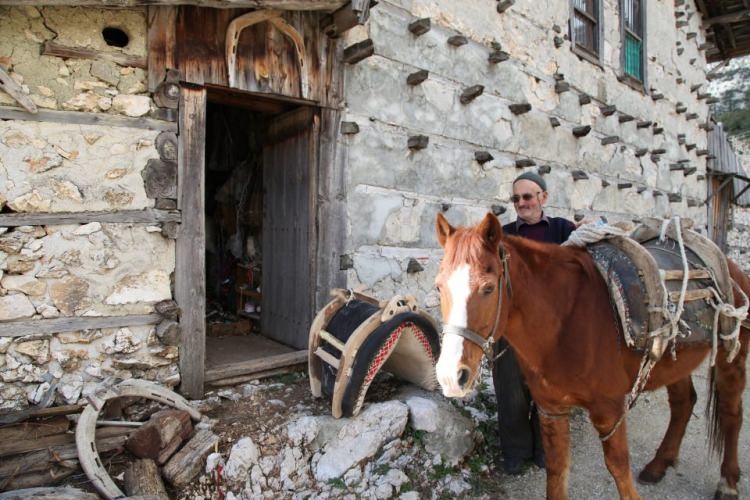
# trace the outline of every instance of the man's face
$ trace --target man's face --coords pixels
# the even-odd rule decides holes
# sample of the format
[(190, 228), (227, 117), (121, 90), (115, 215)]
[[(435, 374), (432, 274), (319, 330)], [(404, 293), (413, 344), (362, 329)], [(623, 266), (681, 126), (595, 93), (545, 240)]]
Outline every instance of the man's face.
[(548, 197), (548, 193), (542, 191), (541, 187), (534, 182), (526, 179), (522, 179), (513, 184), (513, 199), (518, 199), (517, 203), (514, 200), (514, 206), (518, 216), (525, 221), (531, 223), (535, 223), (542, 219), (543, 206), (546, 202)]

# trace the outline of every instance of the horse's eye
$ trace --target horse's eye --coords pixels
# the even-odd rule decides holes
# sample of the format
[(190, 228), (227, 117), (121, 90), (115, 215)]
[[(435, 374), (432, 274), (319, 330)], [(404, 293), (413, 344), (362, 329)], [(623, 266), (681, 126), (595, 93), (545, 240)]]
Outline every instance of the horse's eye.
[(441, 291), (441, 289), (439, 285), (435, 285), (435, 287), (438, 293), (442, 292)]
[(482, 293), (485, 295), (490, 295), (492, 294), (494, 290), (494, 286), (492, 285), (488, 285), (483, 288)]

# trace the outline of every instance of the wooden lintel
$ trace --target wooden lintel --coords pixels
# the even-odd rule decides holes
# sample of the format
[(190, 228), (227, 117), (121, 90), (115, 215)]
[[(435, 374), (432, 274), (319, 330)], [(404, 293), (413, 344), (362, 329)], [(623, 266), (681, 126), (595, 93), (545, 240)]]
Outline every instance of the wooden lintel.
[(141, 326), (159, 323), (163, 318), (157, 314), (149, 314), (145, 315), (108, 316), (94, 317), (74, 317), (4, 322), (0, 323), (0, 337), (16, 337), (37, 334), (49, 334), (72, 331), (131, 326)]
[(177, 132), (177, 123), (140, 117), (130, 117), (121, 115), (72, 111), (64, 111), (42, 110), (34, 114), (25, 111), (20, 108), (0, 106), (0, 120), (21, 120), (41, 122), (48, 122), (81, 125), (96, 125), (153, 130)]
[(125, 210), (113, 212), (109, 211), (73, 212), (49, 213), (6, 213), (0, 214), (0, 227), (34, 226), (49, 225), (84, 224), (93, 222), (110, 223), (140, 223), (153, 224), (165, 222), (181, 222), (180, 212), (167, 210), (145, 209), (143, 210)]
[(3, 0), (1, 4), (22, 6), (26, 5), (69, 6), (89, 6), (114, 8), (150, 6), (190, 5), (211, 8), (269, 8), (282, 10), (305, 11), (332, 11), (344, 5), (347, 0)]
[(206, 370), (204, 379), (206, 383), (231, 377), (236, 377), (283, 367), (307, 362), (308, 350), (298, 351), (230, 364)]
[(106, 52), (85, 47), (70, 47), (50, 41), (44, 43), (41, 51), (41, 55), (75, 59), (100, 60), (112, 62), (121, 66), (130, 67), (135, 67), (143, 69), (147, 69), (147, 62), (146, 57), (135, 56), (117, 52)]

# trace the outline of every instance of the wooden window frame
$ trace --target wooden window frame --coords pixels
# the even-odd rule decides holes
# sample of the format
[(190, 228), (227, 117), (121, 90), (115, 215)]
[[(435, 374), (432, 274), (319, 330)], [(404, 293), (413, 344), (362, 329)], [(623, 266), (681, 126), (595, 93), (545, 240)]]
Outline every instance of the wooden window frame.
[[(570, 11), (569, 20), (569, 34), (571, 42), (571, 50), (580, 57), (603, 68), (602, 58), (603, 54), (603, 0), (592, 0), (595, 8), (595, 14), (593, 17), (589, 12), (580, 10), (574, 4), (574, 0), (569, 0), (569, 7)], [(574, 27), (574, 21), (577, 13), (588, 19), (595, 24), (594, 33), (596, 37), (595, 44), (595, 53), (593, 53), (587, 48), (580, 44), (576, 43)]]
[[(621, 40), (619, 80), (636, 90), (648, 95), (647, 76), (648, 61), (647, 54), (647, 0), (640, 0), (639, 22), (641, 27), (642, 35), (635, 33), (626, 27), (624, 14), (625, 4), (625, 0), (619, 0), (620, 26)], [(625, 72), (625, 38), (628, 33), (641, 40), (641, 57), (642, 81)]]

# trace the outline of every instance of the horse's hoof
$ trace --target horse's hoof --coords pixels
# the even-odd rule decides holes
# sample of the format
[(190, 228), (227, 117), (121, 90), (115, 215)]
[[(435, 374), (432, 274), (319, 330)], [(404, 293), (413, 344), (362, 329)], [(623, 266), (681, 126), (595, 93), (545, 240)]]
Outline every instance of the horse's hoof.
[(657, 473), (651, 472), (648, 468), (644, 468), (638, 476), (638, 482), (644, 484), (655, 484), (659, 482), (664, 478), (665, 472)]
[(729, 486), (727, 481), (723, 476), (717, 485), (717, 489), (714, 496), (714, 500), (739, 500), (739, 494), (737, 488)]

